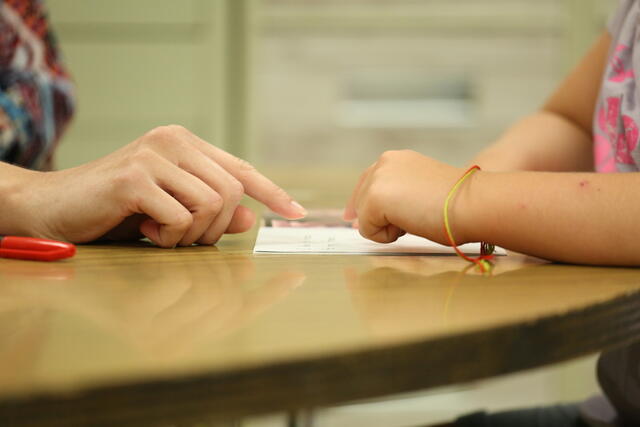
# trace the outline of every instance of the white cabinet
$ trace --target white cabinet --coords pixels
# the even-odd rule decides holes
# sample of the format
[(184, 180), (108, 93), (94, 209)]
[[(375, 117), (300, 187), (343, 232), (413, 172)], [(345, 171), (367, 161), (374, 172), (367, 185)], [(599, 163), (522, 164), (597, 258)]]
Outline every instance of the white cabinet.
[(509, 123), (539, 107), (569, 67), (601, 30), (612, 1), (505, 0), (263, 0), (261, 10), (261, 29), (255, 64), (255, 103), (257, 114), (256, 149), (260, 160), (267, 164), (304, 164), (320, 166), (366, 166), (383, 150), (410, 148), (455, 164), (462, 164), (485, 144), (493, 140)]
[(104, 155), (159, 124), (181, 123), (212, 143), (271, 167), (291, 165), (362, 168), (387, 149), (411, 148), (455, 164), (463, 164), (473, 153), (496, 137), (513, 120), (536, 109), (600, 30), (615, 0), (179, 0), (47, 0), (67, 61), (78, 87), (78, 114), (60, 149), (60, 166), (70, 166)]

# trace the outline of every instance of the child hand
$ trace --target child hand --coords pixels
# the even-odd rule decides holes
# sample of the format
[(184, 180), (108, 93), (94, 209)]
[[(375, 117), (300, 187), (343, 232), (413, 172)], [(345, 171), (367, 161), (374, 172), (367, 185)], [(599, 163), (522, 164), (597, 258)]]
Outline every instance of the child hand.
[[(360, 233), (364, 237), (377, 242), (384, 243), (393, 242), (406, 232), (424, 237), (442, 244), (448, 244), (443, 226), (443, 206), (447, 195), (464, 171), (409, 150), (389, 151), (382, 154), (378, 160), (363, 173), (349, 201), (344, 213), (344, 219), (349, 220), (357, 219)], [(450, 208), (450, 219), (457, 243), (465, 243), (465, 236), (461, 219), (455, 211), (455, 206), (460, 203), (454, 203)], [(458, 194), (457, 200), (463, 194)]]

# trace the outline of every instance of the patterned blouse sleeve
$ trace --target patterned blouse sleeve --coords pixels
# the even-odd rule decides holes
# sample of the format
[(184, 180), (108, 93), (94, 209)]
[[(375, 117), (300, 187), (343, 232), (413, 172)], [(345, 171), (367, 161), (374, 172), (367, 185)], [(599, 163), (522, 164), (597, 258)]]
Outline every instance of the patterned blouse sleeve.
[(0, 160), (29, 168), (38, 169), (45, 167), (50, 161), (56, 144), (71, 118), (74, 109), (73, 84), (61, 61), (60, 55), (41, 0), (0, 0)]

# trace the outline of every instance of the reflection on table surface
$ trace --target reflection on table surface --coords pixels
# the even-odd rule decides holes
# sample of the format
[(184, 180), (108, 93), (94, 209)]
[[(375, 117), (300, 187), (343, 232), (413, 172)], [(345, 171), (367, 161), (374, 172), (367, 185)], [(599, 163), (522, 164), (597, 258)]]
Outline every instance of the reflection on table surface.
[(0, 259), (0, 395), (38, 390), (73, 389), (83, 385), (140, 379), (149, 376), (173, 376), (204, 370), (213, 371), (341, 352), (529, 320), (573, 310), (639, 289), (640, 271), (632, 269), (583, 267), (551, 264), (517, 255), (498, 258), (493, 276), (481, 276), (456, 257), (411, 256), (251, 255), (254, 233), (226, 238), (218, 247), (197, 247), (162, 250), (142, 244), (81, 246), (76, 258), (55, 264)]

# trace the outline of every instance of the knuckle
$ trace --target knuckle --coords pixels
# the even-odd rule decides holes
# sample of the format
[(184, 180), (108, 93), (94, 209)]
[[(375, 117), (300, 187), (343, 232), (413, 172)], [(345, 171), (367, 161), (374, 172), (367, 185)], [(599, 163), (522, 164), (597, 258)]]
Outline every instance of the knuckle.
[(391, 150), (383, 152), (380, 156), (378, 163), (382, 163), (382, 164), (394, 161), (408, 157), (414, 156), (418, 152), (408, 149), (403, 149), (399, 150)]
[(203, 208), (203, 214), (208, 216), (212, 216), (220, 212), (223, 206), (224, 202), (221, 196), (215, 192), (211, 191), (205, 197)]
[(218, 211), (222, 208), (224, 204), (224, 200), (223, 199), (218, 193), (213, 192), (209, 195), (209, 199), (208, 203), (212, 206), (212, 208)]
[(163, 136), (172, 136), (184, 133), (187, 130), (183, 126), (174, 124), (165, 125), (156, 127), (147, 133), (150, 135), (162, 137)]
[(157, 127), (147, 132), (144, 136), (141, 141), (143, 145), (164, 145), (169, 143), (173, 144), (182, 142), (182, 138), (188, 131), (187, 129), (180, 125), (171, 124), (173, 125), (166, 125)]
[(163, 127), (167, 129), (167, 131), (168, 131), (173, 134), (182, 134), (190, 132), (183, 126), (178, 124), (170, 124)]
[(363, 237), (367, 239), (371, 238), (370, 237), (370, 233), (369, 233), (367, 228), (362, 224), (361, 225), (358, 229), (359, 234)]
[(373, 186), (369, 191), (368, 196), (366, 200), (365, 207), (366, 211), (370, 212), (373, 211), (373, 212), (382, 210), (384, 208), (387, 201), (385, 191), (379, 186)]
[(380, 187), (381, 183), (384, 183), (387, 179), (385, 171), (380, 167), (378, 167), (372, 171), (370, 175), (369, 182), (370, 182), (369, 187), (369, 193), (374, 192), (378, 192)]
[(144, 142), (159, 140), (164, 139), (169, 135), (170, 131), (167, 126), (159, 126), (152, 129), (145, 134), (143, 138)]
[(256, 172), (256, 168), (249, 162), (241, 158), (236, 158), (238, 171), (241, 173), (246, 174)]
[(413, 150), (409, 149), (403, 149), (397, 152), (398, 157), (400, 157), (404, 159), (410, 159), (419, 154), (419, 153)]
[(379, 160), (381, 162), (386, 162), (392, 160), (397, 157), (400, 152), (396, 150), (389, 150), (384, 152), (380, 155)]
[(141, 165), (148, 164), (157, 160), (157, 154), (151, 149), (147, 147), (141, 147), (133, 153), (129, 158), (129, 167), (140, 168)]
[(221, 196), (217, 193), (213, 191), (209, 191), (199, 197), (198, 206), (193, 213), (193, 217), (198, 220), (207, 220), (209, 221), (216, 217), (222, 210), (224, 205), (224, 201)]
[(131, 163), (113, 177), (112, 184), (115, 188), (122, 189), (129, 189), (139, 184), (144, 181), (146, 177), (146, 173), (143, 167), (139, 164)]
[(190, 212), (186, 210), (176, 214), (173, 224), (174, 227), (180, 230), (185, 230), (191, 227), (193, 223), (193, 216)]
[(239, 202), (244, 194), (244, 187), (241, 182), (236, 179), (232, 177), (229, 182), (229, 197), (230, 201), (235, 202)]

